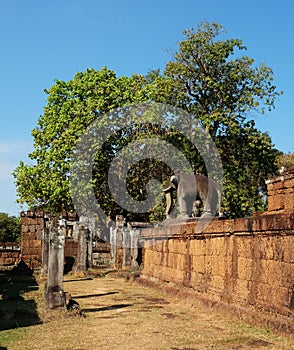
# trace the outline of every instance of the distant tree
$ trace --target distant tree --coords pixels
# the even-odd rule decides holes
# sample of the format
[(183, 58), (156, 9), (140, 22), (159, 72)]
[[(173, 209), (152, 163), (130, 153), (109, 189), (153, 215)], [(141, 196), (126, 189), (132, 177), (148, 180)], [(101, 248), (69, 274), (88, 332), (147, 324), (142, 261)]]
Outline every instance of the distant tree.
[(281, 169), (283, 168), (285, 170), (294, 164), (294, 153), (288, 152), (290, 153), (281, 153), (278, 158), (277, 162), (279, 169), (283, 170)]
[(18, 241), (20, 240), (21, 232), (20, 222), (19, 218), (18, 218), (14, 216), (10, 216), (6, 213), (0, 213), (0, 242), (13, 242)]

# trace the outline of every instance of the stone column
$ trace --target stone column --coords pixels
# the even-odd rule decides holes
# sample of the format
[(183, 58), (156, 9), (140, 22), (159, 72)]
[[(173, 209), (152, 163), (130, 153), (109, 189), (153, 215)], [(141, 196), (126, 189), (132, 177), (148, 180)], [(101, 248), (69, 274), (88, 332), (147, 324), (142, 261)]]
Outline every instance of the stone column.
[(132, 255), (131, 254), (131, 242), (130, 227), (124, 227), (122, 228), (123, 250), (123, 263), (122, 268), (125, 269), (129, 269), (131, 266)]
[(139, 265), (137, 261), (138, 257), (139, 244), (139, 240), (141, 231), (140, 229), (133, 229), (130, 231), (131, 247), (131, 269), (135, 271), (138, 270), (139, 270)]
[(87, 267), (92, 267), (93, 259), (93, 237), (95, 236), (96, 226), (96, 221), (94, 216), (89, 214), (90, 215), (84, 215), (80, 216), (80, 223), (84, 225), (85, 228), (87, 228), (87, 254)]
[(92, 230), (87, 229), (86, 232), (86, 238), (87, 250), (86, 248), (87, 256), (86, 260), (87, 266), (87, 268), (91, 268), (93, 265), (93, 235), (91, 231)]
[(81, 225), (79, 226), (78, 239), (78, 250), (77, 259), (75, 267), (75, 272), (85, 272), (87, 268), (87, 240), (88, 230), (85, 226)]
[(123, 240), (122, 227), (118, 227), (115, 231), (116, 235), (116, 240), (115, 253), (115, 257), (114, 268), (118, 270), (122, 270), (123, 264)]
[(45, 304), (48, 309), (53, 309), (65, 306), (65, 295), (63, 289), (63, 282), (64, 260), (64, 251), (65, 235), (66, 229), (65, 220), (58, 220), (54, 217), (49, 224), (49, 248), (48, 271), (48, 275), (45, 293)]
[(111, 227), (110, 233), (111, 255), (111, 261), (113, 268), (117, 269), (118, 270), (122, 270), (124, 261), (123, 240), (123, 233), (125, 222), (125, 221), (122, 215), (117, 215), (116, 218), (115, 227)]
[(50, 222), (46, 221), (44, 227), (42, 241), (42, 255), (41, 274), (43, 276), (47, 276), (48, 272), (49, 253), (49, 223)]
[(113, 268), (115, 266), (116, 256), (116, 248), (117, 228), (116, 229), (113, 225), (111, 228), (110, 226), (110, 263)]

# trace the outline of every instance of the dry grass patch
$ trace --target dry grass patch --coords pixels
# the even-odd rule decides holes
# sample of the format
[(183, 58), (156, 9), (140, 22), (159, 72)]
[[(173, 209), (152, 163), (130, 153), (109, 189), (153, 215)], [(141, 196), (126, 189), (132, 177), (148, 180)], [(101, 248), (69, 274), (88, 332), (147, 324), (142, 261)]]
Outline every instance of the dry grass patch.
[(141, 286), (134, 282), (126, 281), (122, 278), (115, 278), (108, 276), (103, 278), (89, 279), (67, 279), (64, 284), (65, 291), (70, 293), (73, 299), (79, 303), (84, 317), (71, 317), (63, 310), (46, 312), (43, 307), (42, 296), (42, 283), (38, 291), (30, 291), (30, 298), (34, 297), (38, 307), (38, 314), (43, 323), (37, 325), (0, 332), (0, 345), (10, 350), (64, 350), (68, 349), (73, 350), (103, 349), (107, 350), (124, 349), (172, 349), (176, 350), (233, 349), (274, 349), (285, 350), (294, 349), (294, 339), (271, 334), (264, 329), (237, 323), (220, 312), (204, 306), (188, 303), (179, 298), (168, 296), (159, 290)]

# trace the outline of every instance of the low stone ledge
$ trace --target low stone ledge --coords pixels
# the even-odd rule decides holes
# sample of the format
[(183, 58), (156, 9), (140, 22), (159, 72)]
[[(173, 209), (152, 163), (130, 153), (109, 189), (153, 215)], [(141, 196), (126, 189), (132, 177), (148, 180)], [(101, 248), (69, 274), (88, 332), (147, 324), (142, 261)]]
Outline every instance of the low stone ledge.
[(161, 226), (150, 228), (142, 229), (141, 234), (142, 239), (156, 238), (160, 239), (164, 239), (180, 237), (189, 237), (197, 239), (210, 236), (214, 237), (234, 235), (242, 236), (255, 235), (272, 235), (279, 234), (294, 235), (294, 212), (289, 213), (273, 214), (263, 214), (247, 218), (243, 218), (231, 220), (220, 220), (216, 218), (214, 219), (204, 228), (202, 232), (199, 232), (199, 219), (190, 219), (185, 222), (181, 222), (173, 223), (169, 226)]

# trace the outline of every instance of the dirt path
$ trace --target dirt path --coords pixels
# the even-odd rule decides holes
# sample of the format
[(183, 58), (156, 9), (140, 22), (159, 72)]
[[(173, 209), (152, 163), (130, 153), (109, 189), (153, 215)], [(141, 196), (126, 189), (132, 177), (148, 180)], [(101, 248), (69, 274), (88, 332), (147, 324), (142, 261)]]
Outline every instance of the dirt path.
[[(73, 298), (80, 304), (84, 317), (66, 317), (63, 312), (51, 312), (46, 314), (39, 304), (39, 310), (40, 316), (44, 323), (39, 325), (0, 332), (0, 348), (11, 350), (57, 350), (76, 350), (103, 349), (107, 350), (124, 349), (130, 350), (157, 349), (182, 350), (225, 349), (239, 350), (254, 349), (272, 349), (277, 350), (294, 349), (294, 339), (278, 336), (271, 334), (268, 330), (237, 323), (217, 311), (209, 309), (205, 306), (189, 304), (180, 299), (172, 298), (156, 290), (144, 287), (136, 283), (126, 281), (120, 278), (105, 277), (85, 280), (67, 280), (64, 284), (65, 291), (70, 292)], [(37, 292), (30, 292), (30, 298)]]

